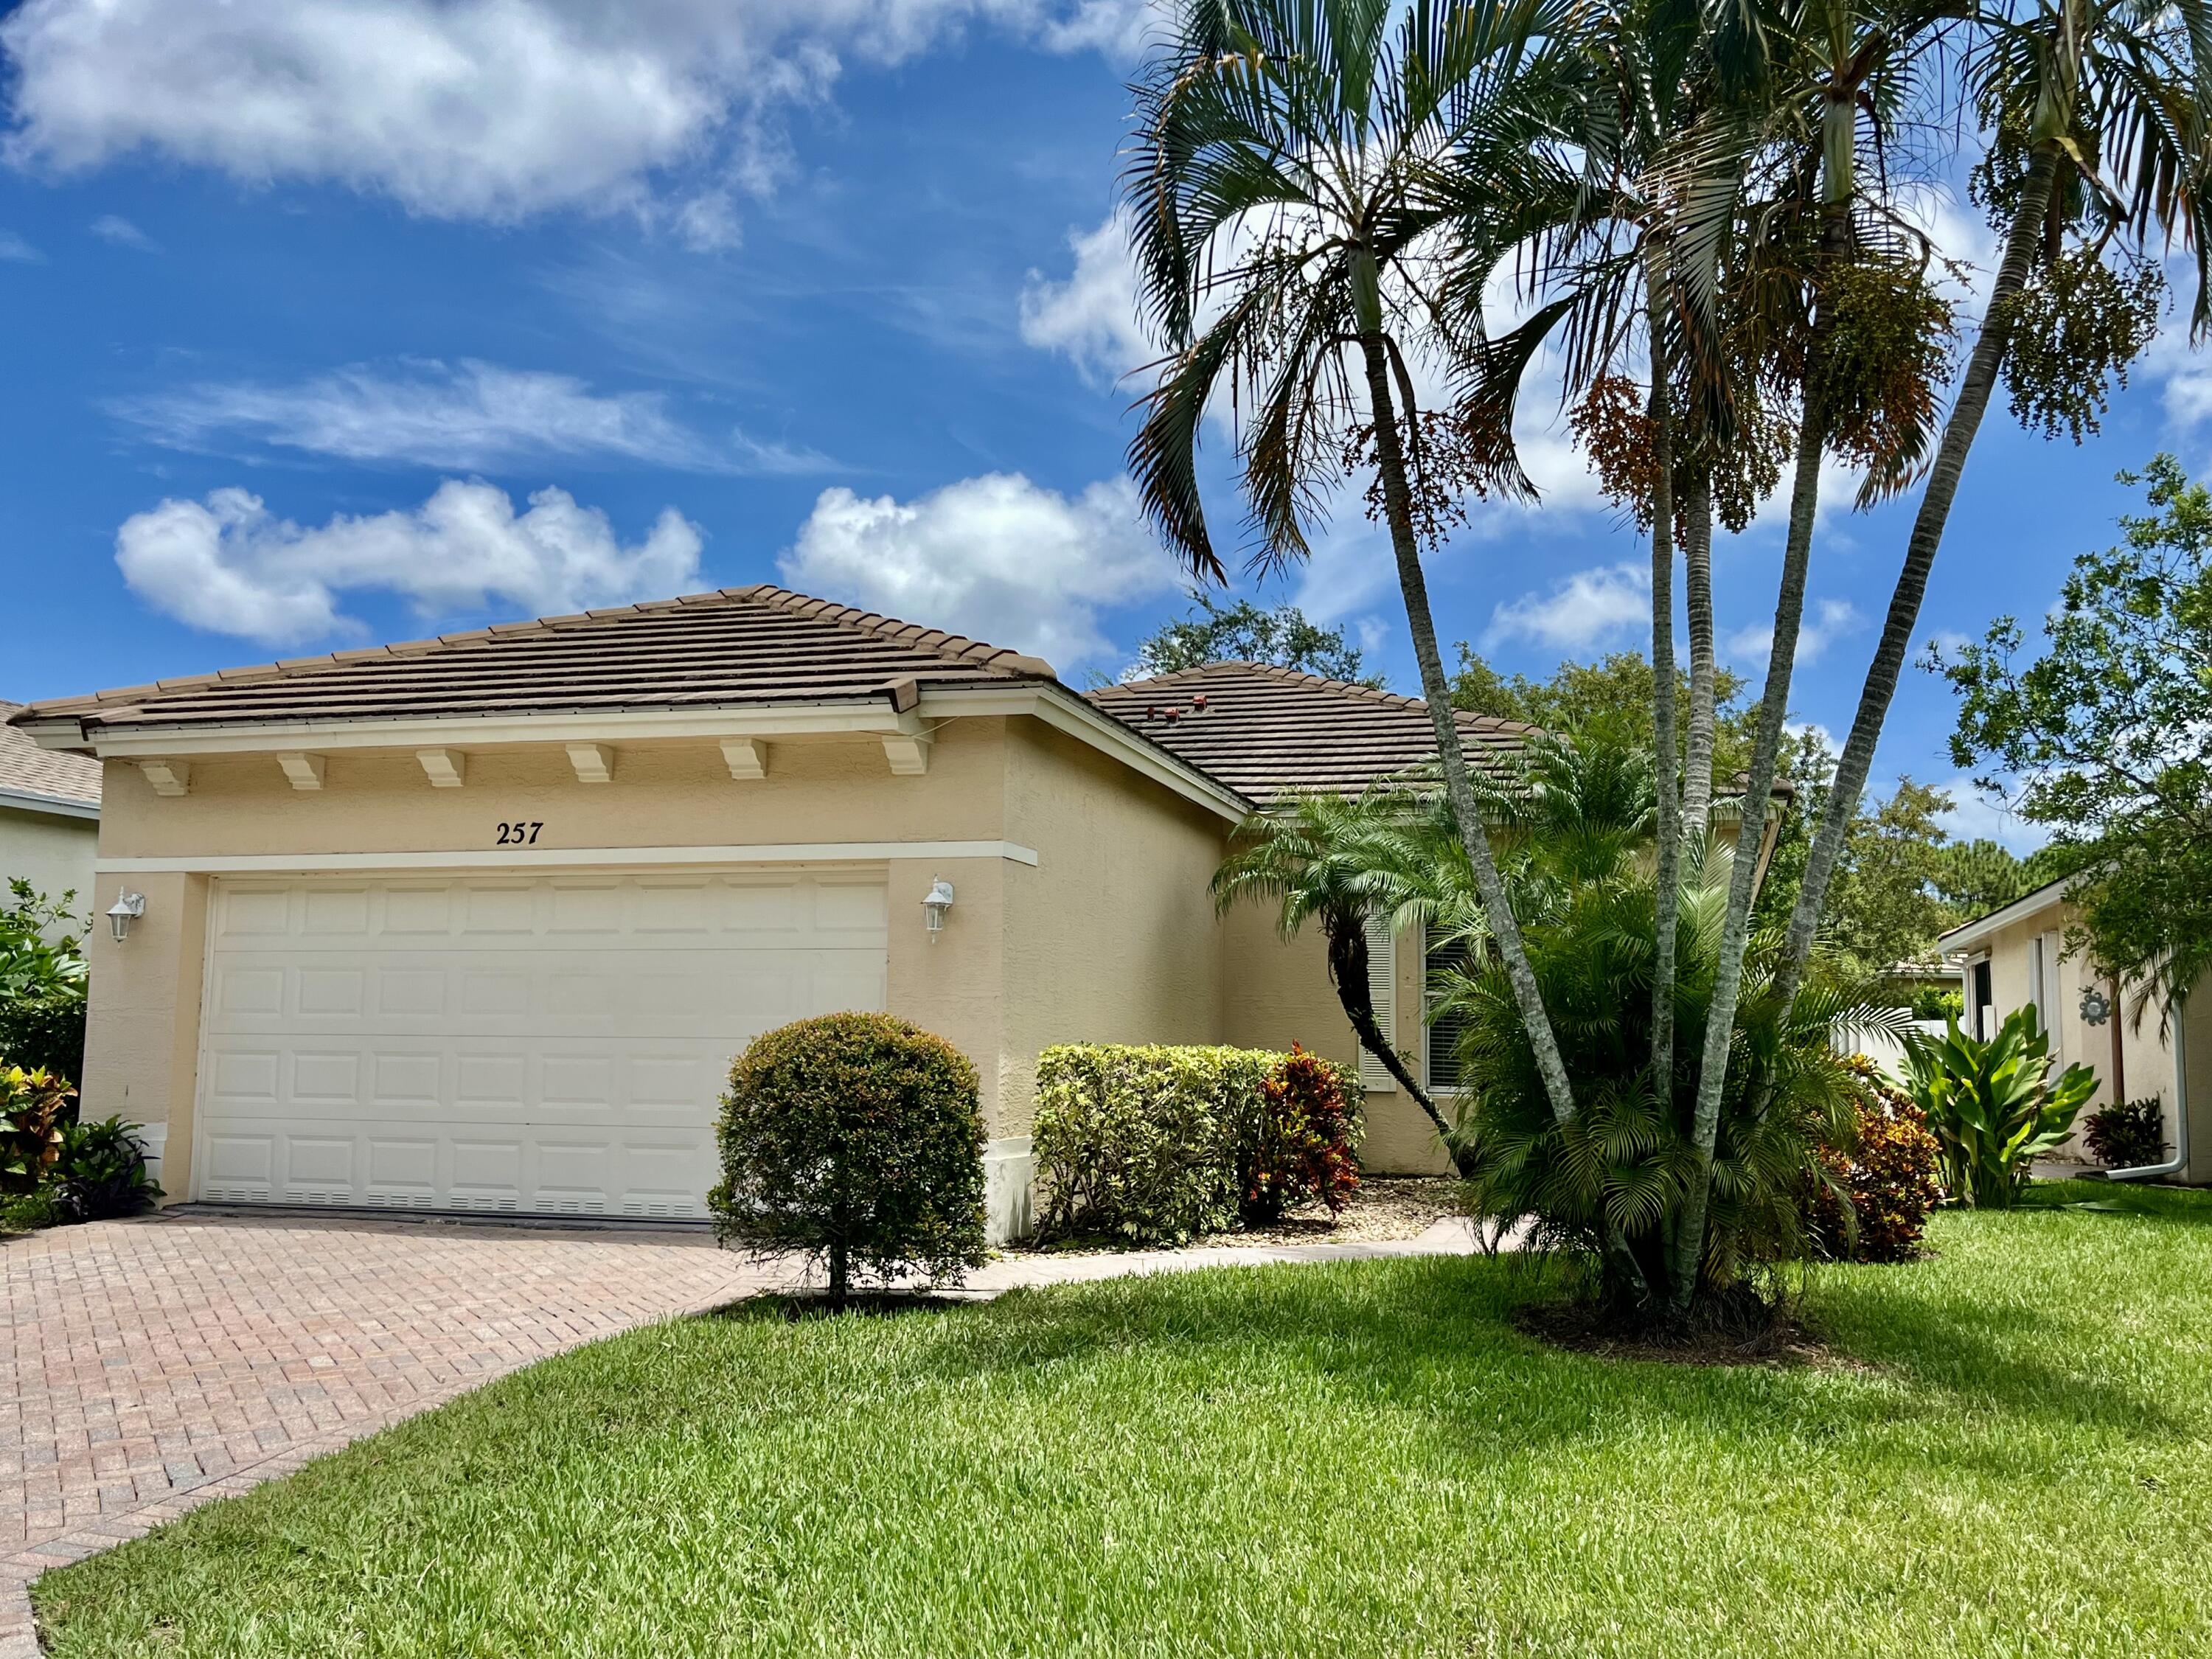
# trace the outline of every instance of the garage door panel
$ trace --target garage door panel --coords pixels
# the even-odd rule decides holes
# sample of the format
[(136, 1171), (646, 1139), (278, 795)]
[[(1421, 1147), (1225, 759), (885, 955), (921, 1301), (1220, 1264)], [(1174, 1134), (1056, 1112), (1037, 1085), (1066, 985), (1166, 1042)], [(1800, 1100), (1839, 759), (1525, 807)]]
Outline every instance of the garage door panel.
[(711, 1125), (731, 1057), (760, 1032), (808, 1014), (884, 1006), (886, 904), (880, 879), (752, 873), (709, 876), (630, 875), (216, 884), (204, 1067), (202, 1197), (223, 1201), (289, 1202), (526, 1213), (697, 1217), (718, 1171)]

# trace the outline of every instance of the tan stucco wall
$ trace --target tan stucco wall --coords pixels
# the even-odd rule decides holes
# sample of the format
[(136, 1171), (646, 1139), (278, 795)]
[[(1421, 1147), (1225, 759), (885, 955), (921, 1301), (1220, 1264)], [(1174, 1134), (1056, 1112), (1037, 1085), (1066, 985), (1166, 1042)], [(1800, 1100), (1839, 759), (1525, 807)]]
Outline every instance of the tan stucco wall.
[(580, 784), (562, 747), (550, 744), (471, 753), (462, 788), (432, 788), (412, 753), (340, 753), (329, 757), (322, 790), (295, 791), (270, 755), (194, 759), (185, 796), (159, 798), (135, 765), (111, 761), (105, 769), (101, 857), (494, 850), (498, 821), (543, 821), (538, 851), (550, 864), (562, 848), (1001, 838), (1005, 722), (991, 718), (951, 722), (939, 734), (926, 776), (893, 776), (874, 737), (794, 738), (772, 744), (769, 777), (755, 782), (734, 781), (714, 744), (696, 742), (621, 746), (611, 783)]
[(74, 911), (84, 915), (93, 907), (94, 854), (99, 834), (98, 820), (52, 815), (0, 806), (0, 892), (4, 892), (6, 883), (17, 878), (28, 881), (33, 890), (58, 902), (65, 892), (75, 890)]
[[(2083, 1062), (2097, 1073), (2100, 1088), (2083, 1115), (2113, 1101), (2112, 1024), (2092, 1027), (2080, 1017), (2081, 993), (2092, 981), (2104, 987), (2078, 955), (2058, 963), (2055, 986), (2046, 999), (2057, 1066)], [(1996, 1024), (2030, 1001), (2031, 942), (2039, 934), (2055, 934), (2062, 951), (2064, 933), (2079, 920), (2071, 906), (2056, 908), (1998, 930), (1985, 944), (1991, 969), (1992, 1035)], [(2170, 1037), (2162, 1034), (2156, 1006), (2149, 1006), (2139, 1024), (2130, 1018), (2134, 994), (2127, 991), (2118, 1014), (2126, 1099), (2159, 1096), (2167, 1112), (2166, 1139), (2172, 1142), (2177, 1094)], [(2062, 1155), (2090, 1157), (2078, 1135), (2069, 1142)], [(1966, 994), (1972, 996), (1971, 968)]]
[(1009, 728), (1006, 837), (1037, 851), (1038, 865), (1006, 866), (1006, 1134), (1026, 1133), (1037, 1053), (1048, 1045), (1073, 1042), (1209, 1043), (1223, 1040), (1219, 933), (1206, 886), (1223, 854), (1227, 821), (1050, 727), (1024, 720)]
[(191, 1109), (197, 1060), (208, 894), (207, 878), (188, 873), (133, 875), (128, 884), (146, 896), (146, 911), (125, 943), (117, 944), (104, 924), (88, 935), (89, 992), (85, 1075), (81, 1085), (81, 1113), (89, 1118), (117, 1115), (150, 1129), (149, 1146), (161, 1158), (158, 1178), (173, 1200), (189, 1192)]

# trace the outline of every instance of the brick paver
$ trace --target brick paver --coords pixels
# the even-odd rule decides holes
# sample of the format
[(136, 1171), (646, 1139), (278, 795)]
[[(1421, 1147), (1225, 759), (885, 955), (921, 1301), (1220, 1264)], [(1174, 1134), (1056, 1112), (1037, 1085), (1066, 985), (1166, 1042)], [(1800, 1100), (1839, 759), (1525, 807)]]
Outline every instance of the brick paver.
[(578, 1231), (419, 1221), (172, 1212), (157, 1217), (56, 1230), (0, 1245), (0, 1288), (8, 1318), (0, 1335), (0, 1659), (36, 1654), (24, 1587), (40, 1572), (140, 1534), (207, 1499), (240, 1491), (514, 1369), (586, 1341), (768, 1288), (779, 1275), (714, 1248), (703, 1233)]

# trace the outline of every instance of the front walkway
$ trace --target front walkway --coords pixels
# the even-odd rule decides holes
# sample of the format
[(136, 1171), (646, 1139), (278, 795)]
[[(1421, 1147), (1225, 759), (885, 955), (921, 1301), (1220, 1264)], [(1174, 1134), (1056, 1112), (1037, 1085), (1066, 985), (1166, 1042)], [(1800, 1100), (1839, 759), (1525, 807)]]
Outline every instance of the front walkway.
[[(174, 1212), (142, 1219), (60, 1229), (0, 1245), (0, 1296), (8, 1316), (0, 1340), (0, 1659), (36, 1656), (26, 1586), (41, 1572), (138, 1535), (207, 1500), (239, 1492), (517, 1368), (587, 1341), (796, 1282), (791, 1271), (716, 1249), (704, 1231), (586, 1231), (469, 1222)], [(1392, 1243), (1244, 1246), (1099, 1255), (1008, 1255), (974, 1276), (970, 1292), (1235, 1264), (1470, 1252), (1468, 1224), (1445, 1221), (1419, 1238)]]

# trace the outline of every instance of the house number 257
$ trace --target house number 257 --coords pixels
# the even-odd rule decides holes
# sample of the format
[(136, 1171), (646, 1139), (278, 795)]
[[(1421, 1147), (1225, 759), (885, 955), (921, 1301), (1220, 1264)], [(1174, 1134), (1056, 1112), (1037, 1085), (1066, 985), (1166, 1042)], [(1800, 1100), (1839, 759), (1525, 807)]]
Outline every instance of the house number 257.
[(517, 846), (535, 845), (544, 825), (543, 822), (530, 822), (514, 821), (496, 823), (496, 844), (501, 846)]

